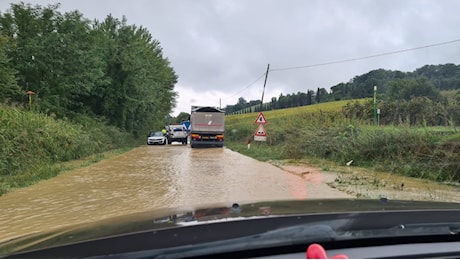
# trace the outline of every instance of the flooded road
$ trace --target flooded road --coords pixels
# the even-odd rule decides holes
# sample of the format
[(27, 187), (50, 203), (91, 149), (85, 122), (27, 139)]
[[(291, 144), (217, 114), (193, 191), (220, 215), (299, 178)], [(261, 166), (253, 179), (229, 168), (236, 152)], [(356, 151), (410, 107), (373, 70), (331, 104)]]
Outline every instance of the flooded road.
[(183, 207), (220, 203), (226, 203), (230, 205), (235, 202), (241, 203), (268, 200), (345, 197), (351, 197), (351, 195), (332, 189), (321, 180), (317, 178), (313, 181), (286, 172), (268, 163), (261, 162), (224, 148), (196, 149), (181, 145), (168, 145), (166, 146), (143, 146), (126, 153), (77, 170), (66, 172), (52, 179), (44, 181), (29, 187), (15, 190), (0, 197), (0, 242), (8, 240), (21, 235), (118, 216), (162, 208)]

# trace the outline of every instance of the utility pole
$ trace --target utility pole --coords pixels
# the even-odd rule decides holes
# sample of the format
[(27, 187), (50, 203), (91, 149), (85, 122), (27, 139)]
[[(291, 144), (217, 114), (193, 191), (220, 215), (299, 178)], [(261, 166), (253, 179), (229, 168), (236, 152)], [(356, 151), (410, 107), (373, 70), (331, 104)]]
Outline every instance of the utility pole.
[(378, 125), (377, 118), (377, 100), (376, 102), (377, 94), (377, 86), (374, 86), (374, 125), (378, 126), (376, 125)]
[(261, 101), (261, 107), (260, 111), (264, 110), (263, 109), (263, 105), (264, 93), (267, 80), (269, 69), (270, 65), (268, 64), (266, 73), (265, 78), (263, 89)]

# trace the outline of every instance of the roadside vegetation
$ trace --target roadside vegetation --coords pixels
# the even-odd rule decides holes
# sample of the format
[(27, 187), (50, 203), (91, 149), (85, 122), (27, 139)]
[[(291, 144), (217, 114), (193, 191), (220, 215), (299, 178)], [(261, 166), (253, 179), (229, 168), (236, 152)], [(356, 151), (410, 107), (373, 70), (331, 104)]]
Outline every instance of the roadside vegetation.
[[(264, 115), (268, 122), (265, 126), (268, 135), (267, 142), (256, 142), (252, 140), (256, 127), (254, 123), (258, 113), (226, 116), (226, 147), (263, 161), (276, 160), (315, 158), (329, 160), (341, 165), (347, 164), (409, 176), (447, 182), (460, 182), (460, 130), (452, 123), (456, 119), (446, 122), (446, 126), (433, 126), (427, 123), (427, 115), (418, 114), (412, 118), (417, 122), (411, 121), (410, 115), (405, 114), (399, 110), (400, 114), (398, 123), (378, 126), (373, 125), (372, 116), (369, 112), (373, 110), (372, 102), (368, 99), (332, 102), (280, 110), (265, 111)], [(251, 148), (247, 148), (247, 139), (251, 139)], [(387, 117), (395, 117), (391, 112)], [(350, 113), (351, 107), (354, 112)]]
[[(460, 103), (460, 66), (453, 64), (426, 65), (411, 72), (406, 72), (377, 69), (351, 79), (346, 83), (340, 83), (331, 87), (330, 93), (321, 87), (315, 92), (311, 90), (274, 97), (267, 103), (261, 104), (260, 100), (246, 101), (242, 96), (236, 105), (226, 106), (226, 146), (237, 151), (261, 160), (288, 160), (328, 162), (343, 165), (360, 166), (402, 175), (453, 183), (460, 183)], [(252, 140), (256, 127), (254, 123), (259, 111), (263, 110), (268, 123), (265, 127), (268, 134), (267, 142), (252, 142), (251, 149), (247, 148), (248, 139)], [(374, 92), (377, 96), (377, 107), (381, 112), (374, 121)]]
[(117, 128), (87, 117), (80, 117), (79, 122), (53, 118), (44, 114), (3, 105), (0, 106), (0, 195), (5, 193), (14, 188), (22, 187), (53, 177), (63, 170), (67, 170), (69, 166), (60, 163), (72, 160), (85, 158), (92, 155), (89, 159), (93, 162), (104, 158), (102, 152), (138, 145), (132, 135)]
[(27, 186), (43, 179), (48, 179), (67, 169), (74, 167), (64, 163), (77, 159), (85, 160), (84, 164), (105, 158), (105, 151), (122, 151), (140, 143), (152, 129), (162, 129), (175, 103), (176, 93), (173, 88), (178, 78), (163, 53), (160, 44), (145, 28), (128, 24), (126, 17), (119, 19), (109, 15), (103, 21), (86, 19), (79, 11), (60, 12), (60, 4), (44, 6), (21, 3), (11, 4), (9, 9), (0, 11), (0, 195), (14, 188)]

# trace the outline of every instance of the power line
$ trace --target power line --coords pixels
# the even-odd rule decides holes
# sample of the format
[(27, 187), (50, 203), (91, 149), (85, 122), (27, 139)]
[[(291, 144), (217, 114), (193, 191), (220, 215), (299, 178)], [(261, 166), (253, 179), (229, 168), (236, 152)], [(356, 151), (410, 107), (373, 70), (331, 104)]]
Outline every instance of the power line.
[(428, 48), (444, 45), (460, 42), (460, 39), (459, 39), (449, 41), (422, 46), (406, 49), (395, 51), (378, 54), (361, 57), (357, 58), (347, 59), (329, 62), (313, 64), (301, 66), (289, 67), (274, 69), (269, 70), (271, 71), (279, 71), (290, 70), (308, 68), (317, 67), (335, 64), (343, 63), (360, 60), (367, 59), (384, 56), (392, 55), (406, 52), (418, 50)]
[[(310, 64), (309, 65), (297, 66), (274, 69), (270, 69), (269, 71), (281, 71), (299, 69), (317, 67), (343, 63), (361, 60), (379, 57), (384, 56), (393, 55), (406, 52), (429, 48), (439, 46), (451, 44), (455, 43), (460, 42), (460, 39), (453, 40), (439, 43), (416, 47), (400, 50), (372, 55), (355, 58), (340, 60), (322, 63)], [(225, 100), (231, 98), (239, 94), (253, 85), (263, 77), (267, 73), (262, 73), (258, 78), (251, 83), (241, 89), (233, 94), (222, 99)]]
[(250, 87), (258, 81), (264, 76), (265, 76), (266, 73), (265, 72), (262, 74), (255, 80), (254, 81), (243, 88), (241, 89), (237, 92), (229, 96), (223, 99), (228, 99), (237, 95)]

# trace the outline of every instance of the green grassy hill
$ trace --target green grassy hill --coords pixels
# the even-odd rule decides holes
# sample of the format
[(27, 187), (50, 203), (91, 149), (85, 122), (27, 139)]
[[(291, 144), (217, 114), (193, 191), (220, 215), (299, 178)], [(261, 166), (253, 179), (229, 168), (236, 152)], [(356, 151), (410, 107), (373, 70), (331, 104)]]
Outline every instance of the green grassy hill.
[[(358, 100), (346, 100), (334, 102), (330, 102), (317, 104), (313, 105), (282, 109), (276, 110), (264, 111), (264, 116), (272, 119), (276, 119), (294, 116), (294, 117), (298, 117), (300, 115), (306, 114), (314, 112), (321, 112), (319, 111), (328, 112), (341, 112), (343, 106), (350, 102), (358, 101), (359, 102), (364, 102), (369, 99), (360, 99)], [(253, 123), (256, 119), (259, 112), (252, 113), (243, 114), (235, 115), (230, 115), (226, 117), (226, 121), (227, 125), (233, 125), (236, 123)]]
[(330, 160), (342, 165), (353, 159), (353, 165), (374, 168), (380, 170), (389, 171), (410, 176), (426, 178), (442, 181), (460, 181), (460, 132), (454, 127), (411, 127), (406, 125), (376, 126), (371, 125), (372, 119), (361, 121), (345, 118), (342, 109), (348, 102), (365, 102), (369, 99), (360, 100), (331, 102), (314, 105), (263, 112), (268, 123), (265, 127), (268, 137), (266, 142), (258, 142), (252, 141), (251, 149), (247, 149), (247, 139), (253, 139), (253, 135), (257, 128), (255, 121), (259, 113), (226, 116), (226, 146), (237, 151), (261, 160), (278, 160), (287, 159), (318, 158)]

